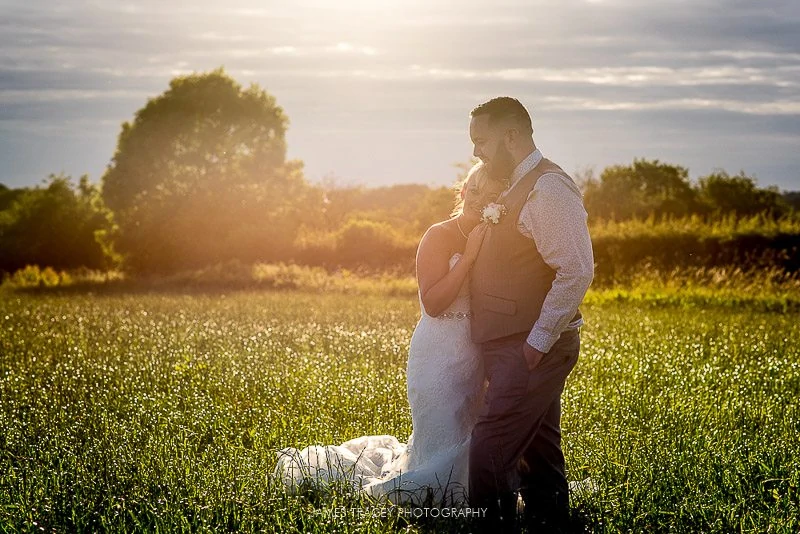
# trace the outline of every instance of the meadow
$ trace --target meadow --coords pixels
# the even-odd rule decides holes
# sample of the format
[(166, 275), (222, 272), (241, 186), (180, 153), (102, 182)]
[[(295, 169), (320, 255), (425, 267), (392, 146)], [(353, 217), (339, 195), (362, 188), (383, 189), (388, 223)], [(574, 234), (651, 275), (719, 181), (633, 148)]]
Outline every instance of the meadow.
[[(150, 287), (138, 291), (125, 286), (112, 291), (2, 289), (0, 303), (0, 531), (164, 531), (383, 532), (469, 531), (471, 522), (461, 519), (410, 519), (399, 513), (343, 515), (336, 510), (382, 506), (342, 491), (288, 495), (272, 476), (278, 448), (340, 442), (365, 434), (393, 434), (406, 441), (412, 427), (406, 399), (405, 363), (409, 340), (419, 314), (412, 284), (402, 280), (395, 284), (319, 286), (288, 290)], [(564, 447), (570, 480), (592, 479), (598, 487), (594, 493), (574, 496), (572, 505), (590, 532), (797, 532), (800, 528), (800, 409), (796, 400), (800, 385), (800, 293), (794, 285), (760, 293), (760, 289), (652, 281), (637, 288), (592, 290), (587, 298), (580, 361), (569, 379), (563, 398)]]

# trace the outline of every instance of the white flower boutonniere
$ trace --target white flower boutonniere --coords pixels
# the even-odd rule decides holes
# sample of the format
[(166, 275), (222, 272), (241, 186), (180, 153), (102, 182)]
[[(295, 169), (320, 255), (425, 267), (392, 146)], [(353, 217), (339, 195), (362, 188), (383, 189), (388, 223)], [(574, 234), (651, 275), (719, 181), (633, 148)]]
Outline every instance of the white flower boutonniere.
[(495, 203), (490, 203), (483, 208), (482, 213), (481, 221), (493, 224), (498, 224), (501, 217), (507, 213), (507, 209), (504, 205)]

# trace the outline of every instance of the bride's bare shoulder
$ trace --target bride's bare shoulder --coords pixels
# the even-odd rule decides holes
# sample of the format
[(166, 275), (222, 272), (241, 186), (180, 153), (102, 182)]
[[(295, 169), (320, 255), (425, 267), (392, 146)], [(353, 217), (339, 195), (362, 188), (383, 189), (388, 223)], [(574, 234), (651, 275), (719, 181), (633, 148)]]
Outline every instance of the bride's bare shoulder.
[(455, 226), (455, 217), (447, 220), (436, 223), (432, 225), (428, 228), (423, 236), (421, 241), (430, 240), (438, 241), (441, 240), (451, 241), (455, 236), (456, 229)]
[(428, 228), (420, 242), (417, 251), (417, 260), (418, 264), (422, 261), (434, 261), (444, 264), (457, 249), (457, 236), (453, 219), (437, 223)]

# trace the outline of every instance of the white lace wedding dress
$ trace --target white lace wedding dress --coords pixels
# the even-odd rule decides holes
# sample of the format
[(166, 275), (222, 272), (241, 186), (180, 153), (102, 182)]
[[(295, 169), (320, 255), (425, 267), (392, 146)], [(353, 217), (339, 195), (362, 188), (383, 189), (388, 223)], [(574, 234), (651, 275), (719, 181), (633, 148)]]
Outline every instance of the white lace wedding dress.
[[(329, 483), (332, 479), (345, 480), (373, 497), (385, 497), (398, 504), (466, 504), (470, 434), (483, 399), (484, 375), (479, 347), (471, 342), (470, 335), (468, 279), (455, 300), (442, 315), (435, 317), (428, 316), (420, 303), (422, 314), (411, 339), (407, 369), (407, 389), (412, 417), (412, 434), (407, 445), (388, 435), (359, 437), (339, 445), (311, 446), (301, 450), (289, 448), (280, 451), (276, 471), (288, 488), (295, 489), (304, 483)], [(457, 252), (450, 259), (450, 269), (461, 256)]]

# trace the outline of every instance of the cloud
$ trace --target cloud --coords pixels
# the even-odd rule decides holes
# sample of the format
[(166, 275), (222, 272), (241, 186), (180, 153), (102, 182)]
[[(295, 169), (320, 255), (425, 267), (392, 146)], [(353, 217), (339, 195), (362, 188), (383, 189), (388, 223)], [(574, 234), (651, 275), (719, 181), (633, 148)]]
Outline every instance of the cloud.
[(4, 90), (0, 91), (0, 104), (10, 104), (28, 102), (48, 102), (71, 101), (105, 99), (126, 99), (147, 97), (147, 93), (127, 90), (114, 90), (108, 91), (72, 89), (44, 89), (40, 90)]
[[(766, 159), (800, 167), (800, 158), (785, 148), (800, 132), (786, 125), (800, 116), (800, 4), (794, 0), (768, 0), (758, 3), (742, 0), (664, 0), (645, 4), (632, 0), (501, 0), (488, 9), (485, 1), (431, 2), (422, 0), (332, 3), (321, 0), (299, 0), (293, 3), (198, 0), (187, 6), (153, 0), (110, 3), (97, 0), (70, 0), (45, 8), (30, 1), (6, 0), (0, 26), (0, 127), (0, 145), (18, 128), (34, 136), (69, 130), (79, 118), (115, 125), (128, 118), (151, 97), (163, 92), (174, 75), (223, 67), (241, 83), (257, 82), (276, 96), (291, 118), (290, 149), (305, 160), (310, 173), (333, 169), (344, 175), (357, 167), (347, 145), (330, 150), (332, 131), (347, 130), (349, 143), (371, 143), (370, 153), (390, 155), (408, 134), (418, 143), (436, 147), (421, 165), (434, 166), (433, 157), (449, 163), (464, 159), (470, 148), (464, 138), (445, 143), (442, 132), (460, 131), (467, 111), (481, 100), (501, 93), (519, 96), (544, 124), (557, 117), (566, 122), (556, 128), (576, 127), (605, 136), (613, 117), (628, 122), (631, 136), (615, 130), (607, 150), (635, 151), (647, 138), (654, 147), (648, 128), (688, 129), (662, 148), (682, 143), (689, 159), (703, 140), (737, 135), (749, 140), (755, 130)], [(715, 159), (713, 141), (708, 143), (709, 159)], [(357, 166), (363, 174), (375, 160)], [(400, 175), (414, 175), (408, 168), (395, 171)]]
[(663, 110), (686, 111), (714, 109), (728, 112), (761, 115), (800, 115), (800, 101), (784, 101), (751, 103), (744, 101), (691, 98), (652, 101), (646, 102), (629, 102), (617, 100), (600, 100), (558, 97), (545, 97), (544, 102), (544, 108), (559, 110), (641, 111), (646, 110)]

